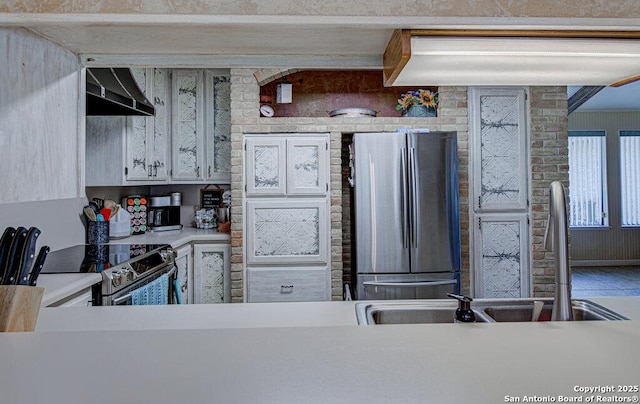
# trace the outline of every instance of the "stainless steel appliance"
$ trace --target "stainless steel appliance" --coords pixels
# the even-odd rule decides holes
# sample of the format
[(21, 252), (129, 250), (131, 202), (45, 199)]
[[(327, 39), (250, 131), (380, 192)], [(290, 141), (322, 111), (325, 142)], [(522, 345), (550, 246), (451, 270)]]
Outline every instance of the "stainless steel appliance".
[(88, 245), (74, 246), (60, 250), (50, 252), (46, 262), (41, 272), (46, 274), (65, 273), (100, 273), (102, 277), (102, 282), (93, 286), (92, 294), (92, 305), (132, 305), (132, 292), (158, 279), (166, 273), (169, 278), (166, 293), (168, 304), (176, 301), (174, 282), (177, 277), (175, 262), (175, 251), (168, 245), (146, 244), (112, 244)]
[(446, 298), (448, 293), (460, 294), (460, 274), (461, 264), (458, 193), (457, 139), (456, 132), (399, 133), (358, 133), (354, 135), (352, 146), (354, 192), (355, 242), (355, 260), (352, 271), (352, 293), (357, 300), (381, 299)]
[(177, 197), (178, 193), (175, 193), (170, 196), (160, 196), (150, 197), (149, 203), (147, 220), (148, 226), (151, 231), (158, 231), (179, 230), (183, 227), (180, 222), (180, 211), (181, 197)]

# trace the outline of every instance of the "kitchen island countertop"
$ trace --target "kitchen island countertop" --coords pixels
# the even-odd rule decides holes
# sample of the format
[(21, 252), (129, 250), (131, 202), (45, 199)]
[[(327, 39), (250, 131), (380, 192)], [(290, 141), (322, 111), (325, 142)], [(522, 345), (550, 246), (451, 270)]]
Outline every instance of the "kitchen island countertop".
[[(523, 402), (523, 397), (559, 401), (560, 397), (637, 398), (639, 393), (618, 392), (619, 387), (640, 385), (640, 349), (640, 321), (443, 324), (355, 326), (354, 302), (327, 302), (322, 303), (246, 304), (147, 308), (155, 313), (132, 310), (131, 315), (169, 324), (184, 323), (179, 327), (144, 324), (126, 329), (111, 325), (86, 330), (46, 331), (47, 317), (83, 322), (80, 309), (106, 319), (101, 309), (44, 308), (35, 333), (6, 333), (0, 336), (0, 388), (4, 401), (14, 403), (52, 402), (85, 403), (141, 402), (168, 403), (184, 402), (195, 403), (230, 402), (241, 403), (478, 403)], [(628, 308), (625, 315), (638, 312), (640, 297), (591, 299), (599, 303)], [(294, 316), (307, 312), (307, 320), (276, 325), (285, 318)], [(613, 393), (583, 393), (581, 389), (596, 388), (603, 389), (613, 386)], [(226, 328), (214, 328), (226, 321)], [(309, 324), (324, 318), (324, 323)], [(102, 308), (121, 311), (126, 308)], [(181, 319), (192, 314), (192, 320)]]

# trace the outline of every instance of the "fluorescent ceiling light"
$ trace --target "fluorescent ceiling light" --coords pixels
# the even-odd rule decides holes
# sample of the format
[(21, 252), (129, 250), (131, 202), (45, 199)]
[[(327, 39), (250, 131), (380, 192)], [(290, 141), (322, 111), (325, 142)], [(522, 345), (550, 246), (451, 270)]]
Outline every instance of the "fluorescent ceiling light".
[[(640, 74), (640, 40), (634, 39), (500, 37), (476, 37), (412, 36), (410, 40), (410, 53), (405, 65), (401, 66), (406, 57), (399, 62), (394, 77), (389, 77), (385, 85), (402, 86), (449, 85), (610, 85)], [(385, 70), (389, 66), (385, 60)]]

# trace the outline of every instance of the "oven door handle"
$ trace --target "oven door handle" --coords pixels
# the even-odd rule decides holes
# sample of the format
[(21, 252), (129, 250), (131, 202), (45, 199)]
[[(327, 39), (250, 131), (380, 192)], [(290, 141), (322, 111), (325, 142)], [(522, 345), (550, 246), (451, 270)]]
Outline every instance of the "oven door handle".
[[(112, 305), (120, 305), (120, 304), (132, 299), (132, 297), (131, 293), (127, 293), (127, 294), (112, 300)], [(172, 269), (167, 273), (170, 278), (175, 274), (176, 274), (177, 269), (178, 268), (174, 265)]]

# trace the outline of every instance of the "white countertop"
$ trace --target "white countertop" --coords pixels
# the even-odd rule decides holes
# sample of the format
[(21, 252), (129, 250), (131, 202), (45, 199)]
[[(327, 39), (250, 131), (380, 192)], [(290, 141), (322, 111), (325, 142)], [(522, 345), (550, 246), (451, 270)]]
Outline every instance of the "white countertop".
[(175, 248), (191, 242), (230, 242), (230, 233), (220, 233), (215, 230), (205, 229), (199, 229), (191, 227), (183, 227), (183, 230), (176, 230), (156, 232), (147, 232), (143, 234), (135, 235), (120, 239), (111, 239), (110, 244), (168, 244)]
[[(444, 324), (355, 326), (354, 302), (326, 302), (321, 303), (243, 304), (131, 308), (130, 315), (138, 320), (130, 330), (131, 319), (115, 320), (117, 312), (128, 308), (43, 309), (35, 333), (6, 333), (0, 336), (0, 386), (3, 402), (18, 403), (52, 402), (83, 403), (143, 402), (148, 403), (387, 403), (505, 403), (505, 396), (520, 397), (597, 396), (610, 397), (615, 394), (586, 394), (573, 391), (575, 387), (640, 385), (640, 321)], [(51, 331), (58, 328), (50, 323), (65, 319), (69, 322), (90, 323), (110, 318), (113, 324), (99, 328), (87, 326), (91, 331)], [(604, 298), (627, 309), (626, 316), (639, 310), (640, 298)], [(632, 397), (630, 393), (614, 393), (621, 397)], [(82, 329), (82, 323), (70, 328)]]

